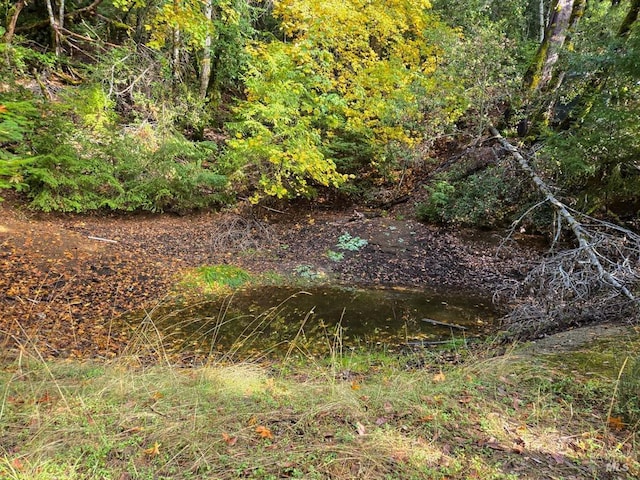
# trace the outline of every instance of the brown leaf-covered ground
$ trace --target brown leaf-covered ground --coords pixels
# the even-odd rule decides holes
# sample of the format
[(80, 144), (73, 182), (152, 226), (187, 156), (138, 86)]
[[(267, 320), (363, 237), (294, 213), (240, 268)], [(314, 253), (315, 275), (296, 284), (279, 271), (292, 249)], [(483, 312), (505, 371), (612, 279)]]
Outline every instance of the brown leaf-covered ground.
[[(228, 263), (240, 266), (255, 274), (270, 271), (293, 276), (303, 266), (326, 275), (328, 282), (351, 284), (375, 284), (464, 289), (488, 294), (504, 280), (520, 278), (533, 253), (530, 243), (512, 241), (498, 249), (501, 239), (499, 234), (456, 231), (425, 225), (410, 218), (410, 205), (391, 212), (362, 212), (352, 208), (344, 210), (324, 210), (315, 205), (297, 205), (278, 212), (260, 207), (251, 207), (219, 213), (200, 213), (187, 216), (163, 215), (46, 215), (32, 213), (14, 198), (0, 204), (0, 322), (1, 342), (7, 348), (14, 348), (17, 343), (33, 342), (46, 356), (67, 357), (113, 357), (126, 346), (130, 329), (117, 319), (125, 312), (152, 307), (166, 296), (189, 268), (210, 264)], [(368, 245), (356, 252), (345, 251), (343, 261), (332, 261), (327, 256), (327, 250), (340, 251), (335, 244), (344, 232), (368, 240)]]

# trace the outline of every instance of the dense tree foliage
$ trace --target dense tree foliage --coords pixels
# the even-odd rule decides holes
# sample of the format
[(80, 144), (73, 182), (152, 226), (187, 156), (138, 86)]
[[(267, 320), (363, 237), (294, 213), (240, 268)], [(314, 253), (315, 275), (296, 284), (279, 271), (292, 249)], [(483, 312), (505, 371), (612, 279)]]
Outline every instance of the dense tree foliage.
[(461, 114), (462, 101), (456, 85), (437, 73), (443, 49), (429, 37), (453, 35), (453, 32), (428, 13), (429, 3), (421, 0), (406, 0), (390, 4), (381, 1), (339, 0), (323, 2), (283, 1), (277, 4), (273, 14), (281, 23), (283, 39), (255, 44), (250, 49), (252, 56), (246, 78), (246, 99), (237, 108), (238, 121), (234, 128), (236, 138), (230, 142), (231, 153), (238, 163), (243, 163), (259, 172), (259, 184), (265, 193), (281, 197), (311, 193), (312, 184), (340, 186), (354, 173), (385, 172), (396, 169), (398, 160), (407, 156), (427, 131), (429, 135), (436, 135)]
[[(430, 158), (440, 138), (451, 138), (463, 145), (480, 137), (491, 122), (514, 128), (518, 122), (529, 125), (527, 141), (540, 143), (538, 164), (584, 208), (605, 208), (618, 213), (638, 199), (638, 62), (637, 1), (483, 0), (312, 1), (308, 0), (60, 0), (0, 1), (2, 24), (0, 102), (0, 187), (24, 190), (38, 209), (80, 211), (103, 208), (127, 210), (184, 210), (227, 203), (239, 193), (252, 198), (314, 196), (321, 187), (374, 197), (371, 190), (398, 187), (412, 172), (434, 163)], [(428, 202), (421, 207), (422, 215), (435, 221), (499, 224), (526, 207), (526, 192), (504, 165), (487, 162), (476, 169), (460, 164), (433, 178)]]

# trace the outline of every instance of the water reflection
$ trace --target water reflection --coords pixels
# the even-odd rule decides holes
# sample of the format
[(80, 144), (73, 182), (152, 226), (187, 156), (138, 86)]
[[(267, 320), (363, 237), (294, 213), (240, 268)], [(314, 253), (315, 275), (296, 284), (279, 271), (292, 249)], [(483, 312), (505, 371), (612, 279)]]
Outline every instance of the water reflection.
[(213, 352), (243, 357), (259, 355), (308, 354), (320, 354), (362, 346), (384, 346), (388, 350), (409, 344), (439, 342), (480, 336), (486, 333), (495, 318), (488, 300), (470, 295), (391, 289), (349, 289), (326, 287), (316, 287), (304, 290), (287, 287), (262, 287), (238, 291), (233, 295), (224, 299), (180, 307), (172, 306), (158, 309), (151, 319), (164, 335), (165, 345), (175, 350), (192, 350), (196, 353)]

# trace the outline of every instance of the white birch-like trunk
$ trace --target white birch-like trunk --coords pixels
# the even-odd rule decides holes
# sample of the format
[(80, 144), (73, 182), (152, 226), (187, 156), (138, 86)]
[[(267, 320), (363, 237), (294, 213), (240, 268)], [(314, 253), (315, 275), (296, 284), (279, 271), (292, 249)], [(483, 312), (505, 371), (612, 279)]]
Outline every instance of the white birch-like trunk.
[(205, 11), (205, 16), (207, 24), (207, 34), (205, 40), (201, 70), (200, 79), (200, 97), (203, 101), (206, 97), (211, 76), (211, 56), (212, 36), (213, 0), (207, 0)]
[(60, 30), (58, 22), (55, 17), (55, 16), (51, 0), (45, 0), (46, 5), (50, 23), (53, 33), (53, 38), (56, 57), (61, 54), (61, 47)]
[(546, 26), (545, 12), (544, 5), (544, 0), (539, 0), (539, 42), (542, 43), (544, 39), (544, 35)]

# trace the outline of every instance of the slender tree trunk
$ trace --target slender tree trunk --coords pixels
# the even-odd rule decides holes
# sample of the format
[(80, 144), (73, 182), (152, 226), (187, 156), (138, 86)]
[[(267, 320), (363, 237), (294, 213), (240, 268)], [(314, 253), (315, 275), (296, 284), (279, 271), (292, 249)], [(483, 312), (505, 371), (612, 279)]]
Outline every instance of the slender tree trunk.
[(4, 40), (6, 44), (10, 44), (14, 35), (17, 22), (19, 15), (26, 4), (26, 0), (18, 0), (14, 7), (9, 21), (7, 25), (7, 30), (4, 36)]
[(65, 0), (57, 0), (59, 1), (59, 5), (58, 24), (60, 29), (64, 28), (65, 12)]
[(544, 37), (524, 78), (524, 84), (525, 90), (531, 93), (546, 89), (550, 83), (553, 76), (554, 67), (563, 48), (567, 36), (571, 29), (582, 15), (586, 4), (586, 0), (552, 0), (549, 22), (545, 30)]
[[(172, 68), (173, 82), (175, 87), (179, 83), (180, 75), (180, 41), (181, 35), (180, 28), (178, 24), (173, 27), (172, 40)], [(180, 0), (173, 0), (173, 9), (176, 14), (180, 11)]]
[(173, 80), (176, 85), (179, 81), (180, 75), (180, 29), (176, 26), (173, 31), (172, 60), (172, 68)]
[(207, 23), (207, 34), (205, 40), (202, 63), (200, 79), (200, 98), (205, 101), (211, 76), (211, 56), (212, 34), (213, 4), (213, 0), (207, 0), (205, 11), (205, 16)]
[(56, 20), (51, 0), (46, 0), (46, 5), (49, 18), (49, 22), (52, 29), (53, 39), (56, 57), (61, 54), (61, 34), (59, 25), (57, 20)]
[(546, 25), (545, 17), (544, 0), (539, 0), (539, 42), (542, 43), (544, 39), (544, 37)]

